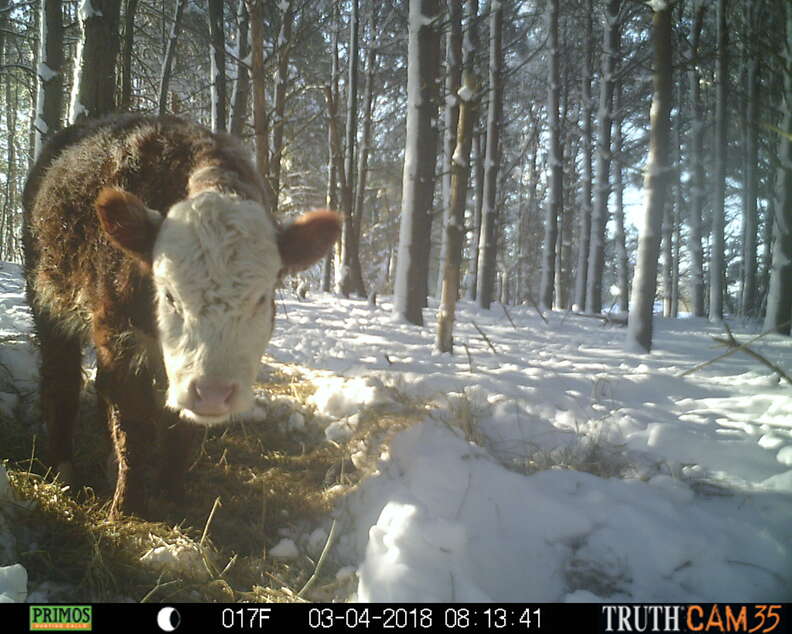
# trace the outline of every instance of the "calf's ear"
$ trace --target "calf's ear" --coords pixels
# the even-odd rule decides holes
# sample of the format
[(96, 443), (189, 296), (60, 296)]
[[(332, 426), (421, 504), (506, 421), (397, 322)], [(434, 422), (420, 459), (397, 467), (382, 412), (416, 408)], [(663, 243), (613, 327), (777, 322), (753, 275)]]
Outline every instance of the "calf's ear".
[(278, 247), (283, 262), (284, 272), (298, 272), (308, 268), (324, 257), (339, 235), (341, 231), (342, 218), (340, 214), (329, 210), (315, 210), (302, 215), (281, 231), (278, 237)]
[(121, 189), (109, 187), (101, 190), (94, 204), (102, 229), (115, 247), (123, 250), (144, 263), (151, 265), (153, 247), (162, 219), (159, 213), (147, 208), (137, 196)]

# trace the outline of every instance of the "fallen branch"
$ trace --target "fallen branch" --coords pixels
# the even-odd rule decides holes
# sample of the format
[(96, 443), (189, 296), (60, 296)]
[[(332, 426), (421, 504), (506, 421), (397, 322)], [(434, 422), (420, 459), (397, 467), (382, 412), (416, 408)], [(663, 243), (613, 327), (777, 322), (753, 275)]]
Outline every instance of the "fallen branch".
[(598, 314), (577, 312), (573, 312), (574, 315), (580, 317), (596, 319), (603, 321), (606, 325), (615, 324), (621, 326), (626, 326), (629, 320), (625, 317), (620, 317), (609, 314)]
[(503, 310), (505, 315), (514, 329), (518, 331), (518, 329), (509, 312), (507, 309), (506, 305), (501, 303), (501, 306)]
[(527, 293), (527, 297), (532, 306), (543, 321), (546, 325), (550, 325), (547, 319), (543, 314), (534, 299), (531, 293)]
[(792, 385), (792, 379), (780, 368), (758, 353), (747, 347), (767, 335), (776, 331), (774, 330), (768, 330), (763, 332), (744, 343), (740, 343), (735, 339), (727, 325), (726, 327), (728, 338), (724, 339), (712, 336), (713, 340), (730, 348), (725, 352), (712, 359), (702, 363), (680, 374), (679, 377), (683, 377), (714, 363), (735, 353), (742, 350), (751, 356), (767, 366)]
[(734, 337), (728, 325), (724, 324), (727, 334), (727, 339), (712, 337), (714, 341), (734, 349), (741, 349), (750, 356), (766, 366), (778, 375), (782, 379), (792, 385), (792, 378), (781, 368), (760, 354), (748, 347), (748, 344), (740, 344)]
[(470, 321), (488, 345), (494, 354), (498, 354), (497, 351), (491, 341), (488, 337), (476, 323), (475, 321)]

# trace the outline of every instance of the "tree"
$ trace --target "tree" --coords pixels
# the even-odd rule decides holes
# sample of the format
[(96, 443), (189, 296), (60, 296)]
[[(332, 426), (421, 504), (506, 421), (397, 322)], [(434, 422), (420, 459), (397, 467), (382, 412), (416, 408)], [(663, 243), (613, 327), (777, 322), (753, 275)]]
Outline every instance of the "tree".
[(224, 25), (223, 4), (222, 0), (208, 0), (209, 31), (210, 35), (211, 83), (211, 126), (213, 131), (226, 131), (226, 95), (225, 46)]
[(593, 180), (592, 163), (593, 154), (592, 143), (593, 138), (592, 127), (592, 94), (591, 90), (594, 41), (593, 18), (593, 0), (586, 0), (585, 9), (585, 47), (583, 76), (581, 86), (581, 92), (583, 123), (583, 165), (582, 184), (583, 188), (580, 211), (578, 257), (574, 301), (574, 306), (579, 310), (585, 310), (586, 284), (591, 226), (592, 202), (592, 184)]
[(619, 16), (621, 0), (608, 0), (606, 11), (603, 48), (602, 75), (600, 82), (600, 91), (598, 117), (598, 140), (595, 200), (592, 215), (586, 290), (586, 310), (595, 313), (602, 312), (602, 286), (604, 269), (606, 228), (608, 220), (608, 200), (611, 189), (610, 182), (610, 161), (612, 118), (612, 108), (615, 80), (614, 76), (616, 61), (620, 53), (620, 31)]
[(173, 20), (162, 66), (159, 85), (157, 105), (158, 115), (164, 115), (167, 110), (167, 96), (171, 76), (173, 59), (175, 55), (178, 38), (181, 27), (182, 17), (187, 0), (177, 0)]
[(782, 334), (790, 335), (792, 318), (792, 8), (788, 4), (785, 8), (786, 14), (786, 35), (785, 52), (781, 69), (784, 81), (784, 89), (779, 106), (784, 114), (779, 147), (779, 158), (777, 179), (777, 200), (773, 226), (773, 250), (772, 267), (764, 329)]
[(547, 5), (547, 28), (549, 36), (549, 45), (550, 61), (548, 73), (548, 91), (547, 110), (549, 134), (549, 156), (550, 166), (549, 197), (546, 204), (545, 226), (540, 294), (540, 304), (547, 309), (553, 308), (554, 288), (556, 269), (556, 244), (558, 236), (558, 221), (562, 204), (563, 176), (563, 150), (561, 139), (559, 108), (560, 104), (560, 58), (561, 52), (559, 46), (559, 0), (550, 0)]
[(120, 3), (115, 0), (82, 0), (79, 9), (79, 17), (82, 33), (82, 37), (78, 45), (77, 58), (74, 63), (74, 71), (69, 113), (69, 121), (73, 123), (84, 117), (97, 117), (115, 110), (114, 98), (116, 86), (116, 60), (119, 48), (119, 31)]
[(441, 288), (441, 306), (438, 318), (436, 345), (438, 352), (453, 352), (453, 330), (459, 287), (464, 237), (464, 216), (470, 170), (470, 159), (473, 131), (473, 124), (476, 113), (478, 93), (478, 82), (474, 67), (474, 53), (478, 48), (478, 41), (476, 23), (478, 8), (478, 0), (466, 0), (467, 20), (464, 34), (465, 42), (464, 47), (461, 26), (462, 0), (449, 0), (449, 17), (452, 36), (447, 45), (452, 48), (451, 57), (461, 59), (462, 81), (457, 93), (459, 100), (454, 150), (447, 152), (451, 176), (444, 228), (446, 246), (441, 266), (443, 274)]
[(37, 156), (49, 138), (60, 129), (63, 104), (63, 64), (64, 60), (63, 39), (62, 4), (60, 0), (40, 0), (40, 28), (37, 102), (34, 126), (36, 134), (34, 154)]
[(126, 0), (124, 11), (124, 19), (123, 42), (121, 57), (121, 89), (119, 101), (119, 110), (126, 111), (131, 110), (132, 100), (132, 58), (134, 43), (134, 36), (135, 18), (139, 2), (136, 0)]
[(496, 262), (498, 209), (496, 197), (500, 159), (500, 138), (503, 103), (503, 54), (502, 47), (503, 9), (501, 0), (491, 0), (489, 8), (490, 14), (489, 79), (489, 101), (487, 117), (487, 137), (484, 167), (484, 183), (482, 217), (479, 245), (478, 269), (476, 299), (479, 307), (488, 309), (493, 299)]
[(650, 119), (650, 136), (649, 157), (644, 180), (645, 198), (645, 211), (640, 233), (637, 261), (630, 304), (631, 308), (627, 334), (627, 348), (650, 352), (652, 344), (653, 309), (657, 282), (657, 275), (662, 223), (672, 176), (672, 166), (670, 162), (670, 117), (672, 94), (672, 45), (671, 8), (668, 3), (657, 2), (653, 3), (652, 35), (654, 54), (653, 96)]
[[(237, 28), (236, 41), (237, 45), (236, 76), (233, 84), (228, 128), (231, 133), (238, 136), (242, 136), (244, 124), (248, 117), (250, 89), (250, 80), (249, 67), (246, 61), (250, 52), (249, 23), (249, 15), (245, 1), (240, 0), (237, 12)], [(183, 2), (177, 3), (183, 6)]]
[(728, 33), (726, 15), (726, 0), (718, 0), (717, 8), (718, 28), (718, 57), (716, 113), (714, 152), (714, 193), (712, 215), (712, 235), (710, 265), (710, 300), (708, 317), (710, 321), (719, 321), (723, 319), (723, 308), (725, 269), (725, 216), (727, 143), (728, 109)]
[(422, 309), (425, 302), (432, 201), (434, 188), (437, 147), (437, 131), (432, 121), (437, 117), (437, 102), (440, 49), (439, 0), (410, 0), (409, 9), (407, 133), (404, 160), (403, 186), (397, 267), (394, 292), (394, 315), (417, 325), (423, 325)]

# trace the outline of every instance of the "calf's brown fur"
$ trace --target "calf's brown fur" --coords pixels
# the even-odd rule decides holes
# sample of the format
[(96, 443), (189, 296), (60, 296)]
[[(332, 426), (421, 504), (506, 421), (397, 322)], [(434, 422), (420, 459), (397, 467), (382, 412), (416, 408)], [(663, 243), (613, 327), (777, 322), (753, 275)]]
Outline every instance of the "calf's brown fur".
[[(63, 130), (49, 142), (30, 174), (24, 193), (25, 217), (24, 233), (25, 271), (28, 296), (41, 349), (41, 405), (49, 433), (49, 459), (68, 479), (72, 468), (72, 435), (77, 417), (81, 377), (81, 351), (85, 344), (94, 343), (97, 361), (96, 385), (110, 428), (118, 470), (111, 512), (145, 512), (146, 502), (142, 468), (158, 427), (163, 436), (159, 485), (173, 496), (180, 493), (197, 427), (180, 421), (177, 413), (162, 408), (166, 378), (156, 330), (150, 254), (142, 253), (151, 242), (151, 236), (125, 236), (123, 249), (113, 243), (116, 230), (114, 208), (129, 194), (165, 217), (171, 205), (209, 189), (264, 203), (264, 188), (259, 175), (236, 140), (174, 117), (157, 118), (139, 115), (124, 115), (79, 124)], [(312, 254), (300, 255), (300, 241), (292, 239), (288, 246), (296, 251), (294, 262), (312, 262)], [(325, 232), (330, 243), (335, 239), (337, 218), (333, 213), (319, 221), (336, 224)]]

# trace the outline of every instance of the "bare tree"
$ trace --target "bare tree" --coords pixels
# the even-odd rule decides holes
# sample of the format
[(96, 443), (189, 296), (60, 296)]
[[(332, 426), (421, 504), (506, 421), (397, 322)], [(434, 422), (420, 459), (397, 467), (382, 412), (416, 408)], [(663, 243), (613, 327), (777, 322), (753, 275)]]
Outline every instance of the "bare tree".
[(478, 80), (474, 68), (474, 54), (478, 47), (476, 23), (478, 8), (478, 0), (466, 0), (467, 16), (464, 46), (461, 26), (462, 0), (449, 0), (449, 17), (451, 34), (447, 44), (452, 48), (450, 56), (459, 61), (461, 57), (462, 80), (456, 94), (459, 100), (454, 149), (448, 152), (451, 177), (444, 229), (446, 247), (441, 266), (443, 273), (441, 288), (441, 306), (438, 318), (436, 349), (441, 352), (453, 352), (453, 333), (456, 305), (458, 299), (464, 235), (464, 216), (470, 170), (470, 161), (473, 127), (477, 106)]
[(209, 23), (211, 68), (210, 72), (211, 82), (211, 125), (213, 131), (226, 131), (226, 89), (224, 21), (222, 0), (208, 0), (208, 13)]
[(394, 315), (417, 325), (423, 325), (422, 309), (426, 298), (426, 289), (430, 220), (434, 189), (437, 148), (437, 131), (432, 121), (437, 117), (437, 104), (441, 30), (439, 22), (440, 9), (439, 0), (409, 0), (408, 87), (407, 132), (404, 163), (403, 188), (398, 257), (394, 295)]
[(39, 44), (38, 87), (35, 126), (35, 157), (39, 154), (44, 145), (51, 136), (60, 129), (63, 104), (63, 64), (64, 60), (63, 39), (62, 4), (61, 0), (40, 0), (40, 37)]
[(620, 53), (620, 29), (619, 14), (622, 0), (608, 0), (606, 10), (603, 49), (602, 74), (600, 81), (600, 92), (598, 116), (597, 183), (595, 193), (595, 200), (592, 213), (591, 234), (587, 278), (586, 311), (596, 313), (602, 312), (602, 288), (604, 268), (606, 227), (608, 220), (608, 200), (611, 189), (610, 180), (610, 171), (612, 111), (615, 77), (615, 65)]
[(74, 71), (70, 104), (69, 122), (73, 123), (84, 117), (97, 117), (113, 111), (115, 107), (114, 99), (116, 83), (116, 60), (119, 49), (119, 31), (120, 3), (115, 0), (82, 0), (78, 12), (82, 33), (82, 37), (78, 44), (77, 58), (74, 63)]
[(716, 113), (714, 152), (714, 194), (712, 210), (712, 233), (710, 263), (710, 290), (709, 321), (720, 321), (723, 317), (724, 283), (725, 277), (725, 220), (726, 172), (728, 109), (728, 32), (726, 16), (727, 0), (718, 0), (717, 8), (718, 16), (718, 57)]
[(772, 267), (764, 326), (766, 330), (788, 335), (792, 332), (792, 293), (792, 7), (786, 5), (786, 33), (785, 54), (782, 58), (781, 70), (784, 83), (780, 104), (784, 117), (782, 124), (777, 178), (776, 211), (774, 216), (773, 231), (774, 237)]
[(553, 307), (557, 252), (556, 247), (558, 236), (558, 221), (562, 206), (563, 178), (563, 149), (561, 141), (561, 124), (559, 112), (560, 102), (560, 58), (561, 52), (559, 46), (559, 0), (550, 0), (547, 5), (547, 28), (549, 36), (550, 60), (548, 75), (548, 91), (547, 110), (549, 134), (549, 146), (550, 178), (548, 186), (549, 196), (546, 205), (542, 266), (540, 289), (540, 302), (542, 306), (549, 309)]
[(640, 234), (636, 268), (630, 304), (631, 308), (627, 334), (627, 348), (649, 352), (652, 346), (653, 309), (657, 282), (657, 273), (663, 216), (672, 177), (672, 167), (670, 161), (670, 116), (672, 96), (672, 43), (671, 8), (669, 4), (657, 2), (653, 13), (652, 26), (652, 35), (654, 55), (653, 95), (650, 118), (650, 138), (649, 157), (644, 179), (645, 199), (645, 209)]
[(172, 70), (172, 66), (174, 58), (184, 10), (187, 0), (177, 0), (176, 4), (174, 17), (166, 49), (161, 71), (158, 94), (157, 108), (160, 115), (166, 114), (167, 109), (167, 96)]
[(487, 138), (484, 168), (484, 184), (482, 218), (479, 242), (479, 251), (476, 299), (479, 307), (488, 309), (493, 299), (496, 263), (498, 206), (497, 201), (497, 189), (500, 158), (500, 139), (503, 104), (503, 52), (502, 48), (503, 8), (500, 0), (491, 0), (490, 5), (489, 88), (490, 93), (487, 117)]
[(247, 61), (250, 51), (249, 22), (249, 16), (245, 2), (240, 0), (237, 11), (237, 27), (236, 40), (237, 44), (236, 75), (233, 85), (230, 108), (229, 130), (232, 134), (242, 135), (244, 124), (248, 118), (250, 87), (250, 80), (249, 67)]

